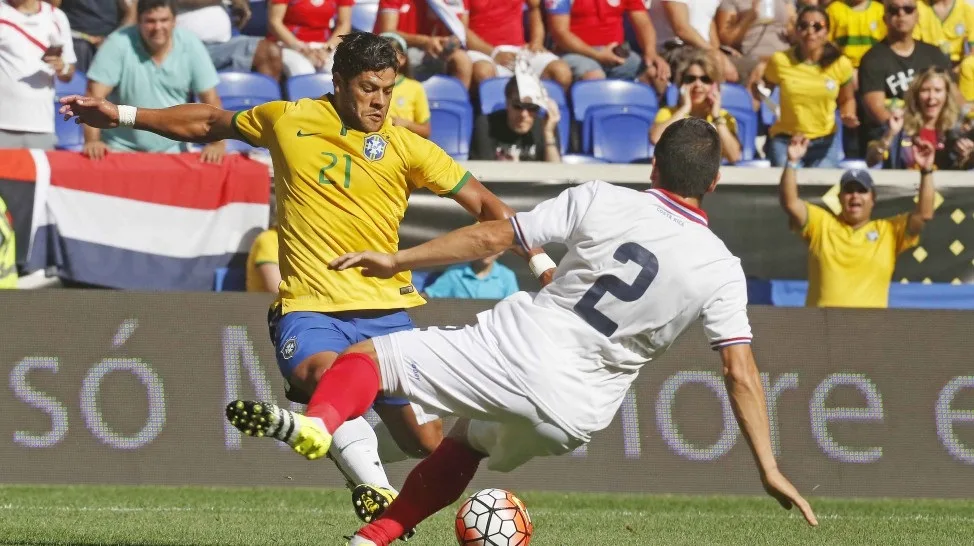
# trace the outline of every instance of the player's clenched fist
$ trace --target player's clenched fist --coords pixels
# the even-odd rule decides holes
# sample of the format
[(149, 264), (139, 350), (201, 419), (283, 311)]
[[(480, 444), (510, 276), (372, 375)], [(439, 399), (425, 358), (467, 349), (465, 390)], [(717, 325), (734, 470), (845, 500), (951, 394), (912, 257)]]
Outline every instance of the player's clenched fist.
[(356, 267), (362, 268), (362, 275), (368, 277), (391, 278), (397, 273), (401, 271), (397, 261), (393, 255), (378, 252), (368, 251), (363, 252), (351, 253), (341, 256), (330, 262), (329, 268), (340, 271)]
[(111, 129), (119, 126), (119, 114), (118, 107), (107, 100), (77, 95), (70, 95), (60, 99), (61, 106), (58, 112), (64, 116), (65, 121), (74, 116), (76, 123), (83, 123), (92, 127), (102, 129)]

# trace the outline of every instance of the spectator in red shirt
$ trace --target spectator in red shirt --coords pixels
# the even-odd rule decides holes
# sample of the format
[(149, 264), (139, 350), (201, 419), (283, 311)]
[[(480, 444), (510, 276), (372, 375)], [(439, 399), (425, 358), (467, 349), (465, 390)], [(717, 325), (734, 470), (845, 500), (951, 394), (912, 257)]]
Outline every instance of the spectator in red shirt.
[[(374, 30), (376, 34), (387, 32), (396, 32), (405, 39), (409, 48), (407, 52), (410, 69), (417, 80), (424, 80), (433, 75), (445, 73), (458, 79), (468, 89), (472, 78), (472, 63), (467, 51), (462, 48), (458, 39), (427, 5), (426, 0), (379, 0), (379, 11)], [(444, 0), (445, 4), (455, 13), (465, 26), (468, 22), (466, 9), (463, 0)]]
[[(292, 76), (316, 73), (331, 73), (332, 57), (342, 35), (351, 31), (351, 11), (355, 0), (271, 0), (268, 4), (268, 39), (279, 42), (282, 47), (282, 60), (286, 75)], [(336, 21), (334, 29), (330, 28), (333, 17)]]
[[(609, 78), (631, 80), (639, 78), (656, 86), (658, 90), (664, 89), (670, 76), (670, 66), (656, 53), (656, 33), (644, 0), (547, 0), (549, 29), (558, 52), (571, 69), (574, 78), (588, 80)], [(623, 15), (628, 15), (643, 55), (641, 59), (624, 40)]]
[[(468, 54), (473, 62), (473, 80), (475, 84), (487, 79), (499, 76), (509, 77), (513, 75), (514, 63), (520, 56), (537, 78), (555, 80), (567, 91), (572, 82), (572, 74), (567, 64), (544, 47), (545, 31), (539, 0), (466, 0), (469, 10), (469, 26), (467, 34)], [(526, 42), (523, 13), (526, 9), (528, 13), (529, 37)]]

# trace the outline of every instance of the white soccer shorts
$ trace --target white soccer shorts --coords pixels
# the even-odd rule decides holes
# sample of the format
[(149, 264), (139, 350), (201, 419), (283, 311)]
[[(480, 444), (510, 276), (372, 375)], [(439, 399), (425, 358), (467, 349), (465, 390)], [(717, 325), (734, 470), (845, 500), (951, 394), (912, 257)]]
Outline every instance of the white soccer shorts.
[(429, 414), (465, 417), (473, 420), (468, 435), (474, 447), (488, 454), (487, 468), (507, 473), (537, 456), (558, 455), (572, 451), (583, 443), (543, 417), (535, 405), (522, 391), (510, 375), (496, 346), (479, 324), (459, 329), (432, 328), (399, 332), (372, 339), (378, 355), (384, 391), (387, 395), (405, 397)]

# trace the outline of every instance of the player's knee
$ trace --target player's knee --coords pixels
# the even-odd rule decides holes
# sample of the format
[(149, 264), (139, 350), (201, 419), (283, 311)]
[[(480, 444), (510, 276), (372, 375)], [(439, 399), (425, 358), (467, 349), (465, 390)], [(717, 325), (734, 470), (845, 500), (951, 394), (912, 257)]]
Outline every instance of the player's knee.
[(408, 441), (406, 446), (400, 445), (400, 448), (412, 458), (424, 458), (430, 455), (439, 445), (443, 439), (442, 423), (439, 419), (435, 421), (414, 427), (412, 438)]

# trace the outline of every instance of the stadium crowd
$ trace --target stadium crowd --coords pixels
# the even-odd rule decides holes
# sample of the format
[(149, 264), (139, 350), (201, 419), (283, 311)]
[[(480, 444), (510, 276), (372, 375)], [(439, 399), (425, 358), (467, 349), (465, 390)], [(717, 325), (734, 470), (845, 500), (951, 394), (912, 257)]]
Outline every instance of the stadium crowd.
[[(126, 131), (103, 135), (92, 129), (77, 137), (54, 120), (53, 99), (74, 83), (93, 96), (109, 96), (134, 106), (163, 107), (194, 100), (220, 106), (224, 73), (245, 72), (267, 76), (290, 100), (328, 90), (333, 51), (341, 36), (354, 28), (383, 33), (401, 53), (401, 73), (390, 114), (394, 122), (440, 143), (457, 158), (535, 161), (589, 161), (626, 162), (647, 160), (659, 135), (673, 120), (688, 116), (705, 117), (720, 130), (727, 164), (785, 166), (790, 139), (799, 135), (810, 140), (803, 167), (835, 167), (844, 161), (885, 168), (913, 168), (912, 143), (921, 138), (936, 146), (938, 169), (970, 169), (974, 142), (968, 111), (974, 99), (974, 5), (968, 0), (701, 0), (443, 0), (316, 0), (252, 2), (241, 0), (3, 0), (0, 11), (0, 66), (0, 146), (75, 149), (96, 160), (109, 150), (165, 152), (185, 151), (185, 147), (158, 137)], [(433, 113), (450, 101), (467, 101), (472, 124), (432, 114), (428, 94), (435, 93)], [(579, 115), (580, 100), (593, 107), (615, 105), (588, 124)], [(633, 87), (587, 87), (583, 94), (581, 83), (604, 79), (629, 81)], [(201, 151), (206, 161), (218, 161), (227, 148), (219, 143)], [(314, 76), (318, 86), (299, 92), (289, 81)], [(443, 76), (464, 89), (443, 97)], [(613, 136), (604, 128), (623, 119), (626, 129)], [(501, 84), (516, 74), (522, 89)], [(531, 81), (536, 77), (546, 82), (539, 93)]]
[[(341, 36), (355, 29), (372, 31), (386, 38), (399, 54), (400, 67), (389, 113), (391, 121), (437, 143), (456, 159), (563, 162), (643, 162), (651, 158), (654, 144), (673, 121), (692, 116), (706, 119), (719, 131), (725, 164), (784, 167), (782, 189), (799, 168), (839, 166), (918, 170), (969, 169), (974, 161), (974, 1), (965, 0), (544, 0), (271, 0), (1, 0), (0, 13), (0, 148), (70, 149), (97, 161), (113, 151), (183, 152), (193, 148), (152, 133), (125, 128), (106, 131), (60, 123), (53, 110), (56, 97), (73, 91), (139, 107), (160, 108), (195, 101), (239, 111), (276, 96), (294, 100), (330, 92), (333, 55)], [(428, 295), (495, 297), (510, 293), (512, 275), (492, 259), (430, 279)], [(220, 162), (227, 151), (256, 151), (246, 143), (214, 142), (199, 150), (204, 162)], [(250, 269), (271, 261), (259, 247), (273, 237), (273, 229), (257, 239)], [(852, 194), (874, 195), (868, 174), (851, 178)], [(791, 193), (792, 205), (782, 204), (792, 219), (813, 218)], [(250, 288), (275, 287), (279, 278), (260, 279), (251, 271)], [(908, 247), (903, 223), (895, 234), (897, 254)], [(922, 222), (917, 220), (908, 233), (918, 235)]]

